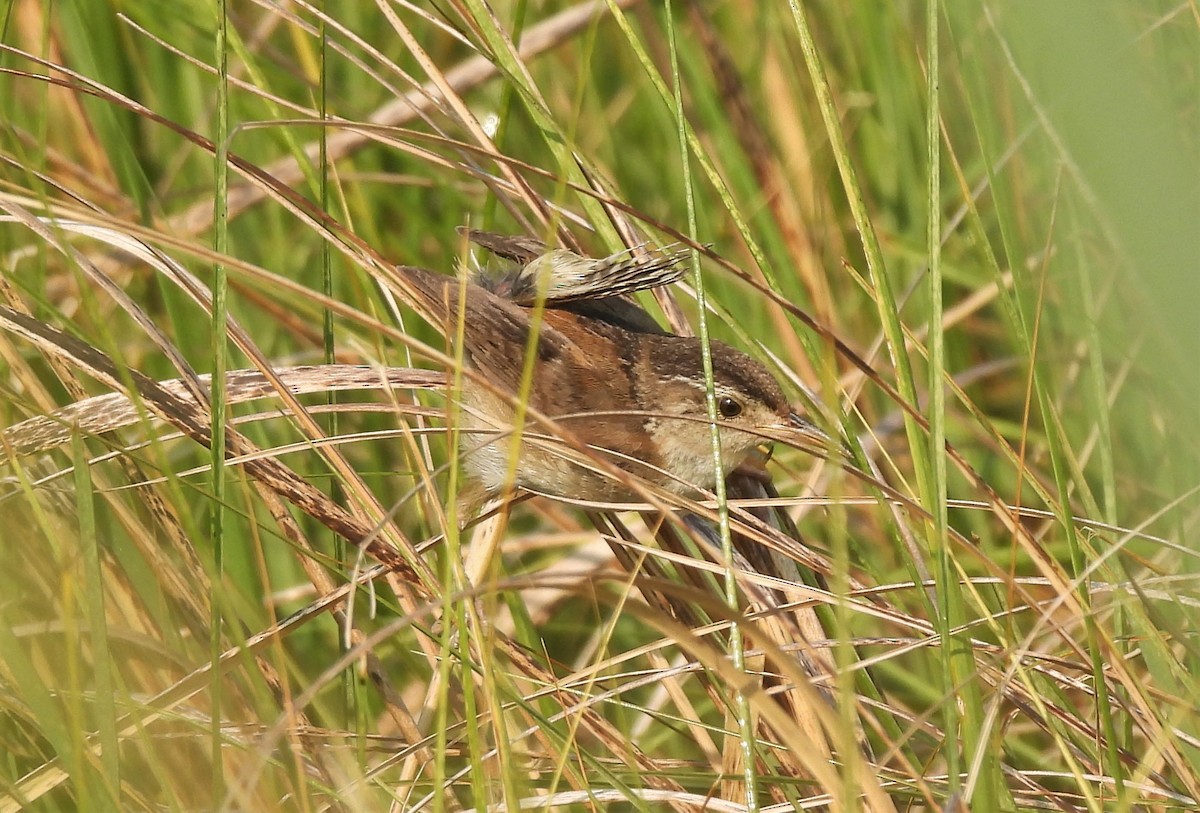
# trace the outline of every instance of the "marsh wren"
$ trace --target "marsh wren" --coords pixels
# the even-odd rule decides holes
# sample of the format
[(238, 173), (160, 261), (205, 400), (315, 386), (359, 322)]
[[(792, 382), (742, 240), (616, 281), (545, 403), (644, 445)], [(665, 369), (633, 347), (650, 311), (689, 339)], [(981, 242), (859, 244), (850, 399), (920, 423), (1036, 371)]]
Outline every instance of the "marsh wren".
[[(550, 419), (558, 429), (550, 430), (531, 415), (523, 432), (514, 485), (538, 493), (597, 502), (623, 502), (633, 497), (629, 489), (578, 449), (581, 445), (622, 470), (679, 495), (714, 487), (716, 478), (701, 340), (667, 333), (626, 294), (671, 283), (681, 276), (680, 253), (635, 257), (630, 251), (595, 260), (530, 239), (466, 230), (467, 238), (513, 264), (501, 274), (476, 273), (466, 282), (416, 267), (398, 266), (399, 286), (448, 336), (453, 336), (462, 310), (464, 362), (479, 376), (463, 378), (464, 428), (498, 436), (511, 428), (514, 415), (512, 395), (520, 390), (531, 329), (538, 318), (528, 404), (534, 414)], [(759, 361), (719, 341), (710, 343), (720, 443), (720, 472), (723, 477), (742, 464), (754, 449), (777, 439), (823, 446), (828, 437), (794, 413), (776, 379)], [(465, 445), (464, 466), (486, 493), (495, 494), (505, 485), (509, 469), (509, 443), (502, 438)], [(545, 302), (539, 318), (533, 314), (537, 301)]]

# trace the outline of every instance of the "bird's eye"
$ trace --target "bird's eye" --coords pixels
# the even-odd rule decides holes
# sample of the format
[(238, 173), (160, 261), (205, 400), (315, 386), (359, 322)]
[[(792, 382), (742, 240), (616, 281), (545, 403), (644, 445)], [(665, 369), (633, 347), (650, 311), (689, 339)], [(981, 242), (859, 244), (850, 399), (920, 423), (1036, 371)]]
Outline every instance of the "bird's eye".
[(736, 417), (741, 414), (743, 408), (741, 404), (736, 400), (730, 397), (721, 397), (717, 404), (719, 413), (726, 419), (731, 419)]

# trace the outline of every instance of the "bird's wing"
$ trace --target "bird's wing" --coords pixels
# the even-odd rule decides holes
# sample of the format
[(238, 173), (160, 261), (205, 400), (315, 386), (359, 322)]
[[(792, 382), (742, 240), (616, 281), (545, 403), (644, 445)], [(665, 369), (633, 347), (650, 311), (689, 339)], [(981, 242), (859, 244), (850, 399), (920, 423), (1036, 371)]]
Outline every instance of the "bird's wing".
[(457, 231), (473, 243), (482, 247), (495, 255), (524, 265), (549, 251), (547, 245), (540, 240), (530, 237), (505, 235), (463, 227), (458, 227)]
[(586, 258), (566, 250), (556, 249), (540, 256), (517, 271), (517, 277), (511, 284), (511, 298), (519, 304), (532, 305), (537, 298), (539, 284), (544, 285), (546, 301), (554, 304), (582, 300), (593, 300), (625, 295), (668, 285), (678, 280), (684, 272), (682, 261), (687, 255), (679, 251), (636, 256), (632, 248), (601, 259)]
[(671, 247), (664, 251), (653, 253), (646, 251), (644, 245), (622, 251), (604, 258), (589, 258), (564, 249), (551, 249), (541, 241), (530, 237), (502, 235), (460, 227), (459, 232), (497, 256), (513, 261), (516, 266), (497, 273), (478, 273), (473, 280), (495, 294), (524, 306), (533, 306), (539, 295), (539, 285), (544, 289), (540, 294), (546, 302), (553, 304), (581, 300), (598, 300), (660, 287), (677, 281), (684, 272), (682, 261), (688, 255)]
[[(465, 343), (474, 367), (497, 386), (506, 387), (521, 379), (524, 363), (524, 349), (529, 341), (530, 311), (468, 281), (463, 316)], [(461, 280), (414, 266), (397, 266), (394, 287), (447, 337), (455, 335), (459, 317)], [(538, 359), (543, 362), (574, 355), (579, 352), (570, 339), (545, 321), (540, 327), (537, 339)]]

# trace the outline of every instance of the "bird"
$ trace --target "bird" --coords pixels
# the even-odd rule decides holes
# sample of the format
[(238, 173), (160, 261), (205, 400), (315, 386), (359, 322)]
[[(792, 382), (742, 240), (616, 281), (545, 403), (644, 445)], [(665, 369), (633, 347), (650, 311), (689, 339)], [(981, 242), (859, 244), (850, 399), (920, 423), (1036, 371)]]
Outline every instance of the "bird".
[[(477, 271), (464, 280), (415, 266), (395, 265), (394, 287), (448, 336), (454, 336), (462, 316), (462, 357), (472, 374), (462, 380), (463, 429), (483, 435), (479, 442), (464, 444), (463, 467), (485, 496), (496, 496), (510, 486), (551, 497), (597, 503), (625, 503), (638, 500), (626, 477), (614, 476), (612, 467), (682, 497), (713, 491), (718, 476), (724, 478), (756, 451), (779, 439), (810, 447), (826, 445), (830, 438), (792, 408), (775, 376), (758, 360), (718, 340), (709, 342), (720, 449), (719, 467), (714, 455), (701, 339), (669, 333), (627, 295), (674, 282), (682, 276), (684, 252), (623, 252), (602, 258), (591, 258), (529, 238), (462, 229), (465, 237), (508, 263), (500, 272)], [(532, 332), (533, 361), (527, 396), (529, 414), (513, 472), (508, 438), (516, 413), (513, 396), (520, 391)]]

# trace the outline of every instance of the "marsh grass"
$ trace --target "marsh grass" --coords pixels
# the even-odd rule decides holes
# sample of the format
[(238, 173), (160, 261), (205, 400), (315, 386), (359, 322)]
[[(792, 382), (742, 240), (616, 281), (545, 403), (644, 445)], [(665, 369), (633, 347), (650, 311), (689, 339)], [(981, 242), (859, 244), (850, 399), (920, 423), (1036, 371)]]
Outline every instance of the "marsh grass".
[[(500, 810), (505, 809), (1192, 810), (1199, 800), (1195, 559), (1200, 268), (1197, 76), (1200, 17), (1191, 3), (1063, 0), (1053, 4), (702, 3), (486, 4), (230, 4), (225, 17), (204, 4), (12, 2), (0, 24), (0, 248), (3, 252), (0, 416), (5, 454), (0, 524), (0, 810)], [(778, 447), (770, 467), (779, 500), (732, 481), (729, 506), (676, 505), (668, 520), (528, 499), (470, 522), (454, 449), (473, 443), (443, 407), (460, 356), (407, 306), (386, 264), (418, 264), (452, 273), (467, 255), (456, 226), (557, 237), (597, 256), (648, 240), (694, 246), (700, 276), (644, 304), (676, 331), (705, 329), (771, 362), (797, 403), (847, 447), (825, 459)], [(196, 375), (225, 370), (241, 390)]]

